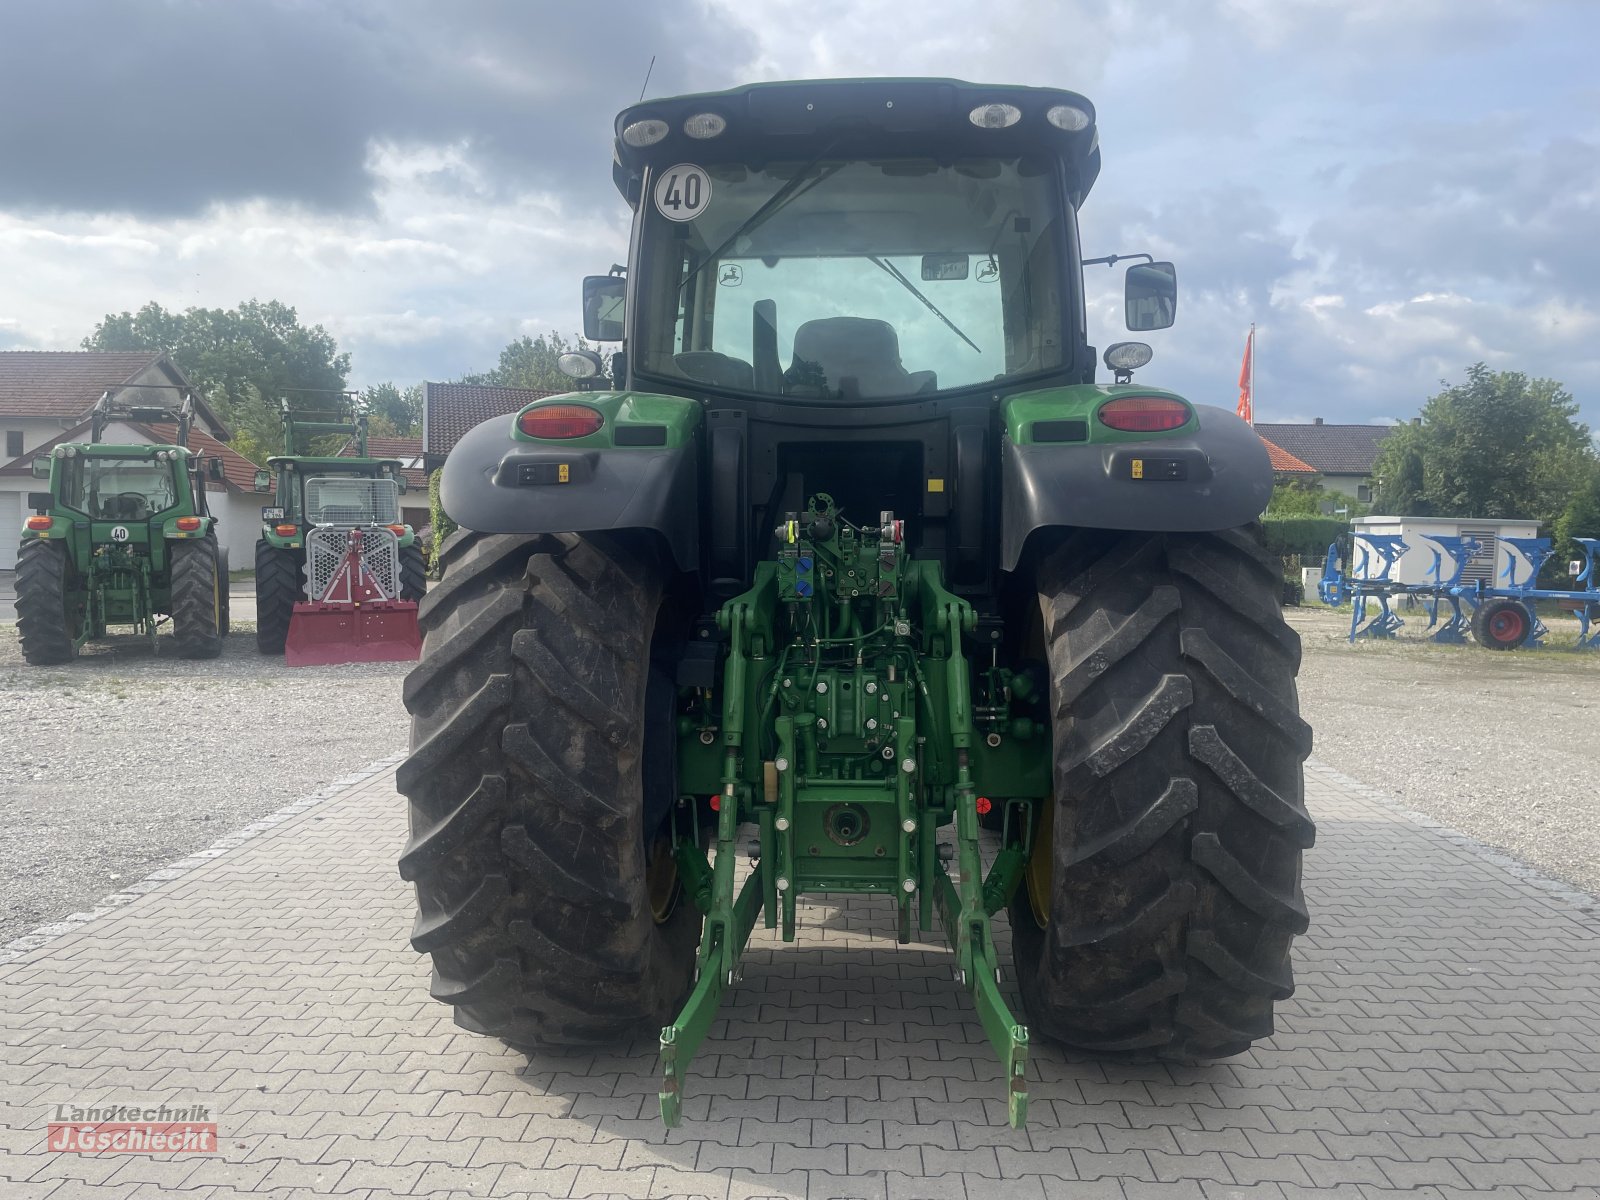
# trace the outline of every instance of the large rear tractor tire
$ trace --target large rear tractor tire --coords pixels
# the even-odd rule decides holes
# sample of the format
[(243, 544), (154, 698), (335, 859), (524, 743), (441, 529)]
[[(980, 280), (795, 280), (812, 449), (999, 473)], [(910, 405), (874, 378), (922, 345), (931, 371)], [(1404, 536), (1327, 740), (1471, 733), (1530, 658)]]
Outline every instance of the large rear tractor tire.
[(65, 543), (35, 539), (25, 543), (19, 551), (15, 581), (15, 605), (21, 651), (29, 665), (53, 665), (69, 661), (77, 655), (77, 614), (72, 612), (69, 597), (69, 570)]
[(427, 590), (427, 571), (425, 559), (421, 547), (414, 542), (399, 549), (400, 587), (400, 600), (421, 602)]
[(258, 539), (255, 550), (255, 585), (257, 624), (257, 650), (262, 654), (283, 655), (294, 604), (304, 596), (299, 558), (293, 552), (275, 547), (264, 539)]
[(399, 768), (398, 786), (410, 801), (411, 838), (399, 863), (401, 877), (415, 883), (419, 910), (410, 941), (433, 958), (432, 996), (454, 1006), (457, 1025), (523, 1047), (604, 1043), (671, 1020), (691, 984), (701, 917), (679, 888), (661, 830), (675, 800), (675, 690), (651, 656), (667, 640), (663, 568), (623, 540), (603, 535), (520, 536), (459, 533), (444, 548), (444, 576), (422, 603), (423, 657), (406, 681), (403, 698), (413, 718), (410, 758)]
[(216, 658), (222, 650), (223, 596), (227, 585), (220, 573), (220, 557), (217, 544), (210, 539), (173, 542), (170, 547), (170, 602), (172, 630), (178, 654), (185, 659)]
[(1311, 748), (1311, 731), (1298, 715), (1295, 677), (1301, 656), (1298, 636), (1282, 619), (1280, 567), (1248, 529), (1215, 534), (1076, 533), (1043, 557), (1037, 576), (1051, 676), (1055, 798), (1039, 822), (1026, 876), (1011, 905), (1015, 964), (1029, 1024), (1052, 1039), (1093, 1052), (1127, 1051), (1188, 1061), (1228, 1057), (1273, 1032), (1273, 1003), (1293, 993), (1290, 944), (1309, 924), (1300, 884), (1302, 851), (1313, 844), (1314, 827), (1304, 805), (1302, 763)]

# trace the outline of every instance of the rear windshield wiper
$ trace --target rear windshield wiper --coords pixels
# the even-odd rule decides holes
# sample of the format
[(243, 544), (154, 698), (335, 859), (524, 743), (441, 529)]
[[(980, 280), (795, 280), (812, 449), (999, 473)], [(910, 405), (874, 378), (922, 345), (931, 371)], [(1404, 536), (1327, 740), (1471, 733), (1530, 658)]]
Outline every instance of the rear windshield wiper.
[(679, 287), (680, 292), (712, 263), (718, 261), (724, 253), (742, 237), (763, 224), (791, 201), (818, 185), (847, 165), (844, 161), (808, 181), (806, 177), (809, 171), (821, 162), (837, 143), (836, 139), (803, 166), (721, 243), (685, 276)]
[(910, 292), (950, 329), (976, 352), (982, 354), (981, 348), (946, 316), (894, 265), (876, 256), (869, 256), (869, 260), (889, 274)]

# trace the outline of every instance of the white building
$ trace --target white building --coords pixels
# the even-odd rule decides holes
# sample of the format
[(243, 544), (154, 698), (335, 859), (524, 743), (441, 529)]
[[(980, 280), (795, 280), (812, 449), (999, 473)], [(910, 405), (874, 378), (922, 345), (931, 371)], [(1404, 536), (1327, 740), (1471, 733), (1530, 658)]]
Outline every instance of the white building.
[[(1442, 558), (1441, 571), (1447, 580), (1455, 557), (1441, 554), (1439, 545), (1430, 539), (1439, 536), (1476, 538), (1480, 544), (1479, 552), (1468, 564), (1461, 579), (1465, 582), (1483, 581), (1487, 586), (1507, 587), (1506, 568), (1514, 561), (1516, 584), (1525, 583), (1533, 569), (1525, 556), (1502, 540), (1538, 537), (1538, 523), (1524, 520), (1478, 520), (1442, 517), (1409, 517), (1369, 516), (1351, 521), (1355, 535), (1400, 536), (1408, 548), (1385, 578), (1405, 584), (1432, 583), (1436, 554)], [(1381, 558), (1364, 554), (1358, 541), (1347, 573), (1353, 578), (1372, 578), (1381, 570)]]
[[(138, 405), (174, 405), (189, 383), (165, 356), (157, 352), (54, 352), (0, 351), (0, 433), (5, 443), (0, 465), (0, 570), (14, 569), (29, 493), (44, 490), (44, 482), (32, 475), (32, 460), (61, 442), (90, 441), (89, 413), (96, 401), (110, 388), (119, 388), (117, 399)], [(253, 490), (256, 465), (224, 444), (231, 432), (196, 392), (195, 417), (188, 445), (197, 453), (223, 460), (223, 480), (207, 479), (207, 502), (218, 523), (219, 542), (229, 552), (231, 568), (253, 566), (254, 546), (260, 531), (260, 507), (271, 499)], [(112, 423), (103, 440), (125, 444), (172, 444), (176, 437), (175, 427), (128, 421)]]

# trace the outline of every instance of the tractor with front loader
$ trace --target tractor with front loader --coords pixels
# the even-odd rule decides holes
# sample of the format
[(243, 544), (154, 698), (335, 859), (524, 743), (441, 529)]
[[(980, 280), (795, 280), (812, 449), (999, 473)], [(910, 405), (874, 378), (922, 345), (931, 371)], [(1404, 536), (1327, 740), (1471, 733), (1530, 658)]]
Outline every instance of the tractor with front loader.
[[(24, 522), (15, 581), (18, 632), (22, 655), (32, 665), (60, 664), (73, 659), (87, 642), (106, 637), (112, 626), (130, 626), (156, 649), (159, 627), (168, 624), (177, 653), (184, 658), (211, 658), (220, 654), (229, 625), (227, 552), (218, 545), (215, 522), (206, 504), (206, 477), (221, 477), (221, 459), (194, 454), (187, 445), (194, 404), (187, 394), (173, 406), (125, 401), (112, 389), (92, 409), (90, 442), (59, 444), (33, 461), (34, 476), (48, 481), (47, 490), (28, 494), (32, 514)], [(177, 427), (177, 445), (117, 444), (101, 440), (121, 421), (169, 423)]]
[[(661, 1112), (679, 1121), (687, 1074), (758, 923), (794, 940), (815, 894), (868, 893), (894, 912), (901, 940), (938, 927), (1005, 1075), (1010, 1121), (1025, 1120), (1031, 1035), (1095, 1053), (1201, 1060), (1235, 1055), (1272, 1032), (1274, 1004), (1292, 993), (1290, 942), (1307, 927), (1300, 858), (1313, 839), (1301, 773), (1312, 735), (1296, 709), (1299, 641), (1280, 613), (1280, 568), (1252, 527), (1273, 486), (1264, 445), (1235, 413), (1132, 380), (1153, 352), (1138, 341), (1108, 346), (1102, 383), (1088, 333), (1083, 268), (1127, 257), (1083, 258), (1076, 219), (1101, 166), (1093, 106), (1073, 92), (929, 79), (779, 82), (633, 105), (617, 117), (613, 179), (635, 215), (628, 266), (584, 281), (585, 335), (622, 344), (606, 368), (588, 351), (563, 359), (576, 388), (470, 430), (444, 465), (441, 505), (459, 525), (423, 618), (424, 655), (405, 685), (413, 748), (399, 775), (413, 831), (399, 870), (417, 889), (413, 947), (433, 957), (432, 991), (465, 1027), (522, 1046), (597, 1044), (660, 1025)], [(1147, 260), (1125, 270), (1125, 325), (1136, 331), (1172, 325), (1177, 299), (1173, 265)], [(1011, 961), (1002, 962), (994, 926), (1009, 921)]]
[[(353, 410), (356, 400), (350, 393), (338, 393), (348, 405), (334, 414), (299, 411), (283, 405), (284, 453), (269, 459), (256, 478), (257, 491), (275, 490), (274, 503), (262, 508), (262, 528), (255, 555), (257, 646), (261, 654), (284, 655), (298, 606), (322, 603), (336, 574), (339, 597), (350, 587), (372, 601), (414, 607), (426, 591), (426, 563), (414, 529), (401, 521), (397, 497), (406, 490), (401, 460), (369, 456), (367, 414)], [(346, 624), (355, 644), (381, 656), (405, 661), (416, 657), (416, 636), (383, 636), (386, 627), (394, 634), (401, 622), (392, 615), (384, 621), (358, 622), (353, 610)], [(357, 565), (356, 580), (347, 582), (344, 559), (350, 529), (364, 528), (366, 568)], [(318, 542), (338, 542), (340, 566), (316, 571), (308, 559)], [(354, 440), (356, 455), (312, 454), (320, 441)], [(390, 557), (395, 559), (393, 586), (387, 594), (378, 579), (388, 580)], [(343, 538), (314, 534), (319, 527), (340, 531)], [(369, 612), (401, 613), (403, 606)], [(329, 547), (325, 543), (318, 556), (325, 561)], [(331, 647), (337, 639), (332, 637), (321, 644)], [(354, 601), (337, 601), (353, 609)]]

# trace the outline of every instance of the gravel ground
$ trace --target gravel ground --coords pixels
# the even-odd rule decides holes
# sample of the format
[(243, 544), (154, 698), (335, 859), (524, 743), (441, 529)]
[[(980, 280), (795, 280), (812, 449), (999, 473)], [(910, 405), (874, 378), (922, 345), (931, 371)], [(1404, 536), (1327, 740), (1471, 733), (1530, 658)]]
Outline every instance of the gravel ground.
[[(7, 731), (0, 754), (0, 943), (80, 909), (355, 769), (405, 748), (408, 728), (399, 693), (407, 663), (292, 670), (255, 652), (252, 632), (235, 630), (220, 660), (196, 663), (150, 652), (138, 638), (91, 646), (75, 664), (32, 669), (21, 662), (14, 626), (0, 625), (0, 727)], [(1600, 653), (1486, 651), (1474, 645), (1446, 648), (1415, 639), (1347, 644), (1347, 617), (1324, 610), (1289, 610), (1306, 648), (1300, 683), (1302, 710), (1315, 729), (1317, 757), (1411, 807), (1588, 891), (1600, 893)]]
[(409, 663), (292, 669), (255, 652), (253, 630), (234, 630), (220, 659), (196, 662), (176, 658), (165, 636), (155, 657), (140, 638), (124, 637), (88, 646), (76, 662), (60, 667), (30, 668), (21, 659), (14, 625), (0, 625), (0, 905), (0, 945), (38, 925), (92, 906), (99, 899), (362, 766), (406, 748), (408, 726), (399, 690)]
[[(1305, 653), (1299, 681), (1302, 713), (1314, 728), (1316, 758), (1395, 797), (1407, 806), (1589, 892), (1600, 895), (1600, 652), (1555, 649), (1494, 653), (1475, 644), (1436, 646), (1408, 628), (1392, 641), (1347, 642), (1349, 615), (1308, 608), (1289, 610), (1289, 620), (1301, 633)], [(1571, 644), (1577, 622), (1546, 617), (1553, 630), (1548, 645)]]

